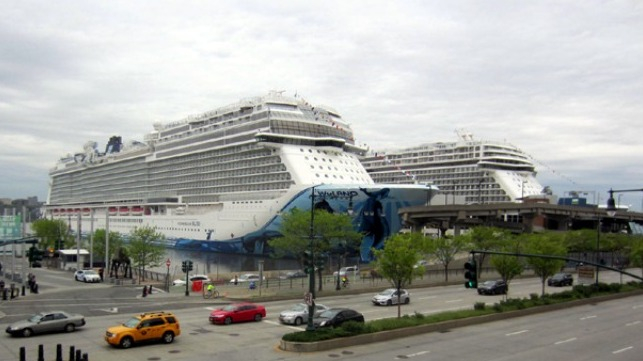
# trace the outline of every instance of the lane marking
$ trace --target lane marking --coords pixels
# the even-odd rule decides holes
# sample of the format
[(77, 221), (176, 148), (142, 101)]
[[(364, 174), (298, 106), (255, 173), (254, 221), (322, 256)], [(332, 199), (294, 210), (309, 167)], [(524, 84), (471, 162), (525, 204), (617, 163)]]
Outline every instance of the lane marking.
[(622, 349), (616, 350), (611, 353), (616, 354), (626, 351), (633, 349), (633, 347), (631, 346), (627, 347)]
[(464, 300), (462, 299), (458, 299), (454, 300), (448, 300), (444, 302), (446, 303), (452, 303), (461, 302)]
[(426, 297), (416, 298), (420, 300), (431, 299), (437, 298), (437, 296), (428, 296)]
[(520, 334), (528, 332), (530, 330), (522, 330), (520, 331), (513, 332), (511, 333), (507, 333), (506, 336), (511, 336)]
[(643, 305), (636, 305), (631, 308), (633, 309), (637, 309), (643, 307)]
[(405, 359), (413, 357), (419, 356), (430, 353), (430, 351), (418, 351), (420, 352), (412, 353), (413, 354), (401, 355), (394, 358), (396, 359)]
[(573, 337), (575, 338), (571, 338), (566, 340), (555, 342), (555, 345), (563, 344), (569, 342), (571, 342), (577, 340), (577, 338)]
[(626, 326), (632, 326), (638, 324), (642, 323), (640, 322), (642, 321), (633, 321), (635, 322), (627, 323)]
[(580, 318), (580, 320), (585, 320), (594, 318), (598, 318), (597, 317), (596, 315), (591, 315), (589, 316), (588, 316)]

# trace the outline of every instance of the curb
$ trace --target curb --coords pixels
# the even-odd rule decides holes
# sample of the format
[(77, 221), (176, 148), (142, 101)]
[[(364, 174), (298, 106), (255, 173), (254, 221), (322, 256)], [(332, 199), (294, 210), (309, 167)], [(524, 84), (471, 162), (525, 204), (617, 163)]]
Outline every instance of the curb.
[(292, 342), (280, 340), (279, 350), (293, 352), (311, 352), (324, 351), (338, 348), (362, 345), (371, 343), (382, 342), (416, 335), (422, 333), (441, 332), (456, 328), (515, 318), (580, 306), (614, 300), (639, 295), (643, 295), (643, 290), (637, 290), (637, 291), (577, 300), (550, 305), (534, 307), (529, 309), (498, 313), (430, 324), (393, 330), (340, 338), (315, 342)]

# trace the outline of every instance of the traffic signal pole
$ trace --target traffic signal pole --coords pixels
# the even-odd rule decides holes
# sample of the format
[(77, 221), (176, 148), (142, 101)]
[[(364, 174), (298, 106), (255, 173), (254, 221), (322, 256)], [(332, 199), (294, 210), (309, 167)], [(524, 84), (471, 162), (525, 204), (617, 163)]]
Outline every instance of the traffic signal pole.
[(570, 262), (575, 262), (589, 265), (598, 267), (604, 269), (611, 270), (617, 272), (621, 274), (627, 275), (638, 280), (643, 281), (643, 277), (634, 274), (615, 268), (609, 266), (603, 265), (597, 262), (594, 262), (561, 256), (548, 255), (515, 253), (507, 252), (490, 251), (482, 250), (473, 250), (469, 252), (474, 257), (476, 253), (498, 255), (503, 255), (521, 257), (541, 258), (562, 260)]

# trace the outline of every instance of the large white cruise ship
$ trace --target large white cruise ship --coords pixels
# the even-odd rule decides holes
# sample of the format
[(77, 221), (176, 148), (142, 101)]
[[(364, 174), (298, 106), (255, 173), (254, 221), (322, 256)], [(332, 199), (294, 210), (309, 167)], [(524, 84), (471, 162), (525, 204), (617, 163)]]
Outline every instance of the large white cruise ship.
[(50, 188), (45, 210), (48, 217), (66, 220), (72, 230), (84, 233), (101, 228), (127, 235), (136, 227), (148, 226), (165, 235), (169, 246), (184, 249), (222, 252), (264, 254), (269, 252), (266, 240), (279, 235), (281, 214), (293, 208), (309, 209), (314, 205), (354, 215), (354, 225), (365, 234), (361, 247), (363, 259), (368, 257), (371, 247), (381, 247), (385, 238), (403, 228), (397, 210), (401, 207), (425, 204), (431, 195), (430, 187), (418, 185), (375, 184), (358, 159), (368, 149), (355, 143), (350, 124), (330, 107), (310, 104), (301, 98), (284, 96), (281, 92), (271, 92), (265, 96), (245, 99), (231, 105), (167, 124), (154, 124), (154, 130), (145, 137), (144, 142), (123, 142), (120, 136), (111, 137), (103, 152), (98, 150), (96, 142), (87, 142), (83, 150), (60, 159), (50, 174)]
[(528, 197), (542, 195), (543, 187), (536, 178), (535, 166), (528, 156), (517, 147), (506, 142), (482, 140), (476, 140), (470, 133), (458, 131), (459, 140), (455, 142), (440, 142), (420, 145), (408, 148), (377, 152), (372, 151), (360, 158), (362, 163), (375, 182), (406, 184), (422, 183), (436, 185), (440, 190), (440, 195), (432, 198), (433, 204), (480, 204), (504, 202), (519, 202)]

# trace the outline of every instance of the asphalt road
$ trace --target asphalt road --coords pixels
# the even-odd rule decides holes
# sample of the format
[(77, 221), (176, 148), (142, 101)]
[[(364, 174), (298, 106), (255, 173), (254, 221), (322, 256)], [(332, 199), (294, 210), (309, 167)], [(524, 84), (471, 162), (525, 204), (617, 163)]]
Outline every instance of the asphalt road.
[[(479, 326), (467, 327), (443, 334), (427, 334), (391, 342), (309, 355), (292, 354), (278, 350), (277, 345), (282, 335), (303, 328), (283, 325), (278, 322), (278, 313), (299, 300), (286, 300), (265, 302), (269, 316), (260, 323), (235, 324), (228, 326), (213, 326), (206, 320), (210, 311), (228, 300), (205, 300), (198, 294), (191, 293), (187, 298), (181, 288), (173, 288), (171, 293), (157, 292), (143, 299), (140, 285), (118, 286), (110, 283), (88, 284), (73, 281), (69, 273), (43, 270), (35, 270), (42, 290), (39, 294), (30, 294), (0, 304), (1, 327), (42, 309), (62, 309), (87, 315), (87, 326), (71, 334), (55, 334), (36, 336), (28, 339), (5, 336), (0, 338), (0, 361), (17, 361), (20, 347), (25, 347), (30, 360), (35, 360), (39, 343), (45, 346), (47, 354), (52, 354), (57, 344), (62, 344), (66, 352), (71, 345), (88, 353), (91, 360), (104, 360), (115, 357), (124, 360), (209, 360), (216, 358), (227, 360), (286, 360), (300, 358), (315, 360), (326, 358), (385, 360), (420, 357), (428, 352), (439, 357), (430, 359), (523, 360), (563, 359), (558, 357), (541, 358), (532, 348), (546, 354), (545, 345), (567, 340), (568, 346), (584, 345), (579, 349), (568, 354), (566, 359), (576, 359), (580, 351), (584, 355), (601, 355), (600, 350), (609, 345), (598, 340), (586, 341), (581, 331), (599, 334), (603, 331), (609, 331), (604, 337), (620, 341), (609, 344), (613, 351), (624, 350), (615, 354), (615, 360), (634, 360), (628, 357), (630, 347), (637, 348), (636, 343), (629, 342), (628, 332), (639, 333), (643, 298), (637, 297), (603, 304), (599, 307), (584, 306), (565, 311)], [(107, 327), (121, 323), (133, 314), (152, 310), (167, 310), (175, 312), (181, 323), (182, 333), (172, 345), (149, 345), (126, 350), (117, 349), (107, 345), (102, 338)], [(461, 308), (471, 308), (475, 302), (495, 303), (504, 296), (482, 296), (459, 285), (411, 289), (411, 303), (401, 307), (403, 314), (421, 313), (426, 314)], [(363, 313), (367, 320), (397, 316), (397, 307), (379, 307), (371, 305), (372, 289), (364, 289), (364, 294), (347, 294), (341, 291), (316, 300), (328, 306), (354, 308)], [(532, 293), (540, 293), (540, 283), (535, 279), (522, 279), (511, 282), (510, 297), (527, 297)], [(591, 320), (601, 317), (598, 330), (588, 329), (590, 322), (579, 323), (582, 317)], [(605, 282), (618, 281), (618, 276), (605, 272), (600, 275)], [(519, 339), (520, 349), (510, 352), (516, 345), (506, 343)], [(249, 292), (244, 288), (230, 288), (230, 292)], [(547, 288), (548, 292), (570, 288)], [(520, 336), (528, 336), (526, 344)], [(517, 358), (521, 353), (526, 358)], [(540, 325), (536, 329), (531, 324)]]

